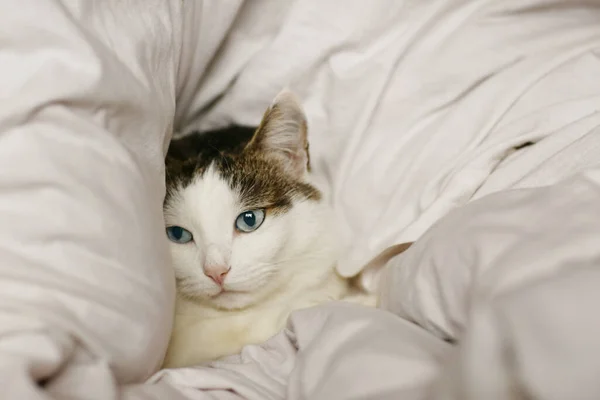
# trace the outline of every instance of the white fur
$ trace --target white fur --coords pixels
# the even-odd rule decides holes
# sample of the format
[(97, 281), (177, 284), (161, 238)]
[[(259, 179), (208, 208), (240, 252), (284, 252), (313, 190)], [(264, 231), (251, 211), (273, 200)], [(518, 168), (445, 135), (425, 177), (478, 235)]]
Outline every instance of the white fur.
[[(212, 166), (195, 182), (175, 194), (165, 212), (166, 224), (182, 226), (193, 234), (194, 241), (184, 244), (171, 243), (171, 252), (178, 282), (179, 295), (174, 329), (165, 365), (169, 367), (192, 365), (238, 352), (245, 344), (263, 342), (282, 328), (290, 312), (295, 309), (311, 306), (325, 301), (339, 299), (347, 293), (348, 283), (337, 276), (334, 269), (337, 253), (329, 207), (323, 202), (305, 200), (297, 201), (288, 212), (278, 215), (267, 214), (263, 223), (256, 231), (249, 233), (237, 233), (234, 228), (235, 218), (244, 210), (237, 195)], [(225, 293), (219, 294), (221, 288), (203, 273), (203, 264), (210, 263), (224, 263), (231, 267), (224, 283)]]

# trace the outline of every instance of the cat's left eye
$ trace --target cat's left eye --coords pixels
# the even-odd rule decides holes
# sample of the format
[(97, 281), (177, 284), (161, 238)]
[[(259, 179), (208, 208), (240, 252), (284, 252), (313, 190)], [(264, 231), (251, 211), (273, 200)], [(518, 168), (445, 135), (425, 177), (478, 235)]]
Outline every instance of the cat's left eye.
[(246, 211), (242, 213), (236, 218), (235, 225), (236, 229), (242, 232), (247, 233), (254, 231), (260, 227), (263, 222), (265, 218), (265, 211), (262, 209), (252, 210)]
[(192, 233), (185, 229), (179, 226), (171, 226), (166, 228), (167, 235), (169, 239), (173, 242), (180, 244), (184, 244), (190, 242), (193, 238)]

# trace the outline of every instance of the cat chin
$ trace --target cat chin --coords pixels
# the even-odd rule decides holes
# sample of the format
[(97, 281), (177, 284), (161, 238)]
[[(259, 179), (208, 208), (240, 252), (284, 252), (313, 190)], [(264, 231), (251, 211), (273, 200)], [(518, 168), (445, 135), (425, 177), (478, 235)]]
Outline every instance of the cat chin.
[(267, 298), (272, 291), (264, 287), (263, 290), (257, 289), (250, 291), (224, 291), (220, 293), (217, 291), (207, 291), (200, 293), (196, 291), (188, 291), (179, 289), (180, 294), (186, 299), (214, 309), (228, 311), (242, 310), (254, 306)]
[(253, 306), (260, 302), (264, 296), (259, 296), (257, 291), (249, 292), (227, 292), (227, 291), (209, 299), (211, 306), (218, 309), (227, 311), (242, 310)]

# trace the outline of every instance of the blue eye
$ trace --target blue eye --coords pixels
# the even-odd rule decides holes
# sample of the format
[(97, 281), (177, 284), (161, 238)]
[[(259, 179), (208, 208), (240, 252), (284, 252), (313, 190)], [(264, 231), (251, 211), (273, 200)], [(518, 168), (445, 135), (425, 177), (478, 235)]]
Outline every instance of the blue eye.
[(263, 222), (265, 218), (265, 214), (264, 210), (260, 209), (255, 209), (257, 210), (252, 210), (241, 213), (236, 219), (235, 224), (236, 229), (242, 232), (248, 233), (258, 229)]
[(183, 244), (190, 242), (193, 238), (192, 234), (184, 228), (177, 226), (171, 226), (166, 228), (167, 235), (169, 239), (173, 242)]

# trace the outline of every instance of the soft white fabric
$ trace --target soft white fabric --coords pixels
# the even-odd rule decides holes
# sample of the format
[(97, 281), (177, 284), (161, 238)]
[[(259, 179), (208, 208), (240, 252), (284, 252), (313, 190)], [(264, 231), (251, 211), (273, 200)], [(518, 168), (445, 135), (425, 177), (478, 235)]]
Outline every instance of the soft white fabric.
[(384, 277), (383, 308), (420, 325), (441, 338), (458, 340), (460, 344), (445, 361), (444, 371), (436, 383), (434, 398), (457, 399), (595, 399), (600, 397), (600, 383), (596, 377), (600, 367), (600, 318), (596, 310), (600, 295), (600, 249), (597, 244), (600, 227), (600, 169), (594, 169), (559, 184), (543, 188), (507, 191), (489, 196), (451, 213), (423, 236), (407, 251), (392, 261)]
[[(6, 399), (91, 398), (97, 399), (366, 398), (513, 399), (519, 392), (538, 399), (592, 399), (600, 396), (597, 380), (600, 324), (596, 315), (599, 251), (597, 246), (600, 187), (599, 171), (571, 176), (596, 165), (599, 154), (600, 62), (600, 6), (594, 1), (526, 0), (224, 1), (144, 1), (22, 0), (18, 6), (1, 3), (0, 94), (0, 378)], [(310, 124), (312, 161), (339, 216), (341, 234), (349, 251), (339, 270), (349, 276), (384, 246), (425, 236), (386, 270), (384, 307), (391, 312), (334, 304), (295, 313), (287, 330), (262, 346), (249, 346), (241, 356), (205, 368), (162, 371), (142, 384), (157, 368), (164, 353), (172, 319), (173, 281), (162, 230), (163, 156), (173, 129), (183, 132), (235, 122), (254, 124), (282, 86), (291, 86), (304, 100)], [(539, 143), (510, 155), (512, 147), (528, 141)], [(449, 214), (432, 228), (441, 217), (474, 198), (481, 199)], [(441, 339), (458, 340), (454, 347)]]

